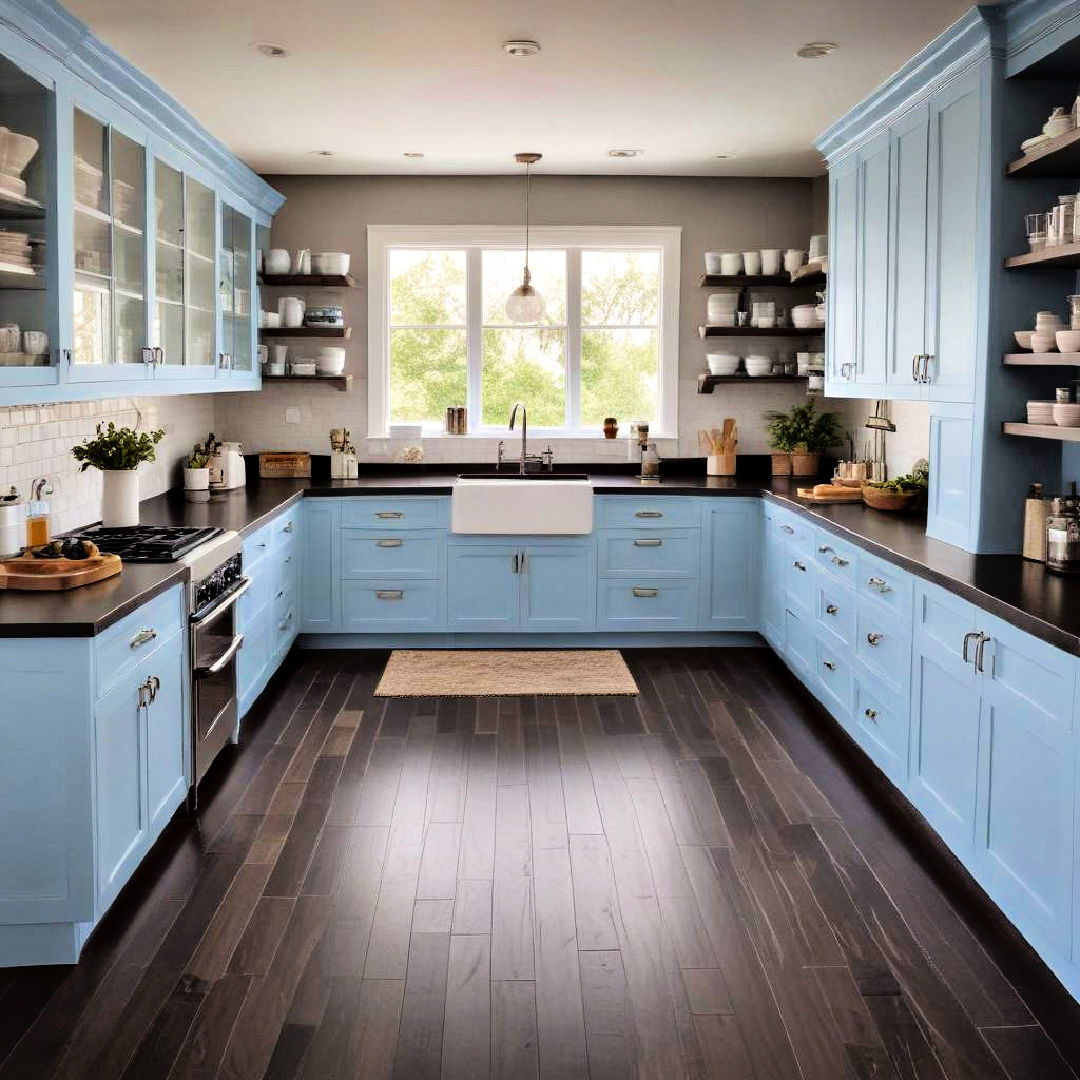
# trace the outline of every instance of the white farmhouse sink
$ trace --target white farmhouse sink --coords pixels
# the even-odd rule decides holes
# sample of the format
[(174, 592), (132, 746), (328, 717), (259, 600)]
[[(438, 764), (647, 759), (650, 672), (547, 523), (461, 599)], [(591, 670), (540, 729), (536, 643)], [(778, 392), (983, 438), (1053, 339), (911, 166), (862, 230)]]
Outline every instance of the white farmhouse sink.
[(451, 532), (458, 534), (489, 535), (583, 535), (591, 533), (593, 528), (593, 489), (590, 479), (536, 479), (516, 478), (481, 479), (462, 477), (455, 482), (451, 500)]

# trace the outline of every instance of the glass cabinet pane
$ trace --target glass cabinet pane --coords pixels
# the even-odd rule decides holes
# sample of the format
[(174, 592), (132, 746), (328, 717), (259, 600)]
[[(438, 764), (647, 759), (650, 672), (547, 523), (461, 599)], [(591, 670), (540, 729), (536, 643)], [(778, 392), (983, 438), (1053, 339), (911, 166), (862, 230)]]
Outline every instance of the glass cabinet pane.
[(215, 221), (214, 192), (189, 177), (185, 177), (185, 199), (184, 230), (186, 262), (186, 283), (185, 310), (186, 314), (184, 363), (188, 365), (211, 365), (214, 361), (215, 277), (214, 266), (214, 227)]
[(111, 279), (112, 269), (112, 236), (107, 177), (109, 156), (109, 134), (107, 126), (82, 111), (76, 110), (74, 116), (73, 192), (74, 196), (74, 262), (75, 278), (73, 362), (80, 364), (110, 364), (114, 360), (113, 343)]
[(220, 297), (224, 338), (221, 350), (230, 356), (232, 370), (251, 372), (252, 368), (252, 327), (251, 304), (252, 235), (250, 218), (222, 203), (220, 264), (221, 268)]
[(50, 136), (51, 92), (16, 66), (0, 56), (0, 152), (4, 161), (0, 170), (0, 383), (3, 379), (3, 368), (46, 366), (50, 363), (48, 283), (45, 265), (45, 238), (50, 213), (46, 167), (46, 146)]
[(146, 342), (146, 327), (145, 278), (146, 274), (145, 201), (145, 148), (114, 129), (111, 134), (111, 154), (114, 293), (116, 314), (115, 337), (115, 357), (117, 362), (128, 364), (140, 362)]
[(155, 308), (154, 333), (157, 346), (161, 348), (163, 363), (175, 365), (184, 363), (184, 318), (183, 308), (185, 281), (183, 252), (184, 218), (183, 175), (158, 159), (155, 163)]

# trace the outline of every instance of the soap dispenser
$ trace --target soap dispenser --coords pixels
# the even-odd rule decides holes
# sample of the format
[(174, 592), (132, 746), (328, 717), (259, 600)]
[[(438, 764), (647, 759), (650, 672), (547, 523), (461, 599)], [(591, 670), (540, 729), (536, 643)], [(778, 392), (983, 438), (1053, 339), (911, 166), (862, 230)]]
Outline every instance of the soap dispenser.
[(46, 497), (54, 494), (54, 488), (50, 481), (43, 477), (33, 481), (31, 488), (31, 499), (27, 506), (26, 517), (26, 545), (31, 548), (39, 547), (51, 541), (51, 516), (49, 504)]

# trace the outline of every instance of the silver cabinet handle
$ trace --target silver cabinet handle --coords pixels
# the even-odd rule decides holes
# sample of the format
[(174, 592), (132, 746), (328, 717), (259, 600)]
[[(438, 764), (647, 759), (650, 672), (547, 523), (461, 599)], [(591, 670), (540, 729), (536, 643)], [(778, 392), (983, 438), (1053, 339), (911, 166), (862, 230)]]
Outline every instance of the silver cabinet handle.
[(793, 563), (793, 567), (797, 569), (802, 572), (806, 572), (806, 565), (802, 562), (796, 559)]
[(290, 534), (294, 532), (294, 523), (290, 521), (281, 530), (283, 533)]
[(837, 555), (832, 556), (830, 561), (834, 564), (841, 567), (849, 565), (849, 560), (843, 558)]
[(283, 560), (283, 564), (286, 565), (292, 562), (292, 555), (288, 556)]
[(269, 545), (265, 542), (261, 542), (253, 545), (253, 547), (262, 549), (266, 549)]
[(921, 354), (914, 354), (912, 358), (912, 373), (913, 381), (917, 383), (920, 382), (920, 366), (922, 357)]
[(395, 539), (381, 539), (376, 541), (376, 545), (379, 547), (388, 548), (394, 548), (402, 546), (404, 541), (399, 538)]
[(984, 673), (984, 653), (986, 644), (990, 640), (990, 636), (984, 633), (979, 633), (975, 657), (975, 668), (978, 673)]
[(823, 661), (823, 665), (826, 669), (830, 671), (834, 671), (836, 667), (835, 662), (828, 660)]
[(882, 594), (892, 591), (890, 587), (885, 580), (875, 577), (870, 577), (867, 582), (867, 585)]
[(402, 600), (404, 597), (404, 590), (376, 590), (376, 598), (382, 600)]
[(781, 525), (781, 530), (789, 535), (794, 534), (794, 529), (790, 525), (785, 524)]
[(632, 594), (634, 597), (645, 598), (649, 598), (658, 597), (660, 593), (659, 589), (655, 588), (633, 587)]
[(279, 622), (278, 629), (283, 632), (288, 630), (293, 620), (293, 614), (291, 611), (287, 617)]
[(923, 354), (920, 372), (920, 382), (927, 384), (931, 382), (930, 369), (930, 362), (933, 358), (932, 354)]
[(145, 682), (138, 687), (138, 707), (142, 708), (147, 707), (155, 701), (160, 685), (160, 679), (156, 676), (148, 676)]
[(836, 615), (839, 610), (838, 606), (830, 603), (826, 606), (825, 610), (827, 614), (832, 615)]
[(281, 599), (285, 595), (285, 591), (284, 589), (277, 592), (275, 599)]
[(876, 647), (884, 637), (884, 634), (876, 632), (871, 632), (866, 635), (867, 641), (871, 646)]
[(969, 641), (973, 638), (978, 639), (980, 635), (979, 632), (969, 632), (964, 635), (962, 647), (962, 659), (964, 663), (970, 662), (968, 653), (969, 645)]
[(519, 573), (527, 573), (527, 551), (520, 552), (519, 565)]
[(400, 511), (384, 511), (382, 512), (376, 512), (376, 517), (380, 519), (402, 519), (406, 515)]
[(826, 554), (834, 550), (833, 548), (827, 545), (822, 545), (817, 548), (818, 553)]
[(208, 666), (196, 668), (194, 673), (197, 678), (203, 678), (220, 673), (234, 657), (244, 643), (244, 635), (235, 635), (224, 652)]
[(876, 710), (872, 708), (867, 708), (864, 710), (864, 714), (867, 718), (872, 720), (876, 718), (878, 714)]
[(518, 553), (515, 553), (512, 557), (512, 573), (516, 574), (520, 573), (520, 557)]
[(641, 518), (657, 519), (664, 517), (663, 512), (652, 510), (638, 510), (635, 514), (636, 517)]
[(662, 546), (663, 541), (660, 539), (634, 539), (634, 546), (641, 547), (658, 547)]
[(144, 628), (135, 634), (130, 641), (130, 648), (136, 649), (156, 638), (157, 633), (154, 629), (148, 628)]

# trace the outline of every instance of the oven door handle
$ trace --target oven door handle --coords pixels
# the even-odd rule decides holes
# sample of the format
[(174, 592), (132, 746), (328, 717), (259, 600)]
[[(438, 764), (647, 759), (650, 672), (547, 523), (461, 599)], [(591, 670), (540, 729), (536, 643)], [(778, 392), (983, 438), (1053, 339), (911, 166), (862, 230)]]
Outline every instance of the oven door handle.
[(238, 600), (250, 588), (252, 583), (251, 579), (244, 577), (235, 589), (209, 610), (191, 619), (191, 625), (197, 627), (215, 618)]
[(220, 673), (235, 656), (244, 643), (244, 635), (235, 635), (227, 648), (214, 662), (207, 666), (196, 668), (194, 673), (197, 678), (204, 678)]

